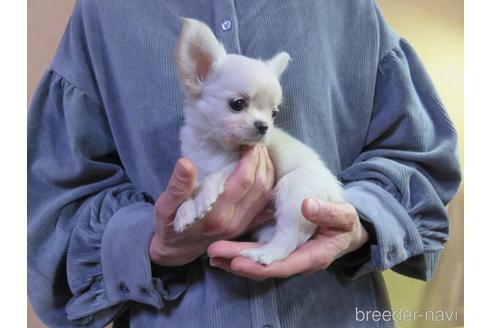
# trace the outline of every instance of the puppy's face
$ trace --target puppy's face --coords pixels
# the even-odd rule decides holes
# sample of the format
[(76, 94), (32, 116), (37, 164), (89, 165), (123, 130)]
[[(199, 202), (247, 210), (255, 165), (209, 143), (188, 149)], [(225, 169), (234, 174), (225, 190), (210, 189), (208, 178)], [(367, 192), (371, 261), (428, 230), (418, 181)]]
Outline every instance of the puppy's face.
[(233, 149), (245, 144), (255, 144), (263, 141), (273, 126), (273, 121), (278, 112), (278, 107), (282, 98), (282, 92), (279, 82), (279, 77), (285, 69), (291, 57), (286, 53), (280, 53), (268, 61), (263, 61), (226, 53), (222, 45), (217, 40), (210, 29), (204, 24), (195, 20), (184, 19), (176, 56), (179, 74), (188, 96), (185, 113), (186, 123), (203, 131), (217, 142), (226, 148)]
[(205, 82), (200, 96), (196, 100), (194, 108), (199, 112), (203, 123), (207, 125), (216, 141), (236, 146), (261, 142), (266, 136), (273, 125), (273, 120), (277, 113), (282, 95), (281, 88), (277, 78), (264, 62), (235, 55), (227, 55), (216, 70)]

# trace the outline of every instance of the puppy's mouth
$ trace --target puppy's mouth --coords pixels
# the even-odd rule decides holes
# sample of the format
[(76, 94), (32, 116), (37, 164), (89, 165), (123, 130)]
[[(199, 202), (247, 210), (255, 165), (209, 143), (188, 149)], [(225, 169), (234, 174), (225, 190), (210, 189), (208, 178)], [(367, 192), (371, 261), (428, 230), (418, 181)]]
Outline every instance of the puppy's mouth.
[(230, 135), (229, 140), (230, 144), (238, 146), (245, 145), (253, 145), (264, 142), (266, 134), (257, 133), (248, 127), (240, 127), (235, 129), (235, 131)]
[(265, 135), (257, 134), (257, 135), (250, 137), (243, 137), (241, 141), (242, 144), (249, 145), (253, 145), (261, 142), (264, 141), (265, 137)]
[(265, 138), (266, 134), (263, 134), (257, 133), (257, 131), (250, 128), (246, 128), (245, 130), (244, 128), (237, 131), (240, 132), (236, 134), (237, 140), (241, 145), (253, 145), (261, 142), (265, 140)]

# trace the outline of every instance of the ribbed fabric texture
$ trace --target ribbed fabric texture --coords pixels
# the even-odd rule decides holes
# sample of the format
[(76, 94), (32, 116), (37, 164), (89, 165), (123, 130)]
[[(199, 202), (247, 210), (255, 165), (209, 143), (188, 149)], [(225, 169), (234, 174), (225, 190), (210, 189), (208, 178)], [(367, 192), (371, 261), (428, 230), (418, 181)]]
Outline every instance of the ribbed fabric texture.
[[(49, 327), (101, 327), (116, 319), (114, 327), (392, 327), (392, 321), (356, 321), (356, 308), (362, 312), (389, 309), (379, 271), (390, 268), (408, 276), (427, 280), (431, 277), (448, 234), (448, 220), (444, 205), (452, 198), (461, 180), (456, 153), (456, 134), (430, 80), (410, 45), (390, 30), (372, 1), (311, 0), (223, 1), (79, 0), (52, 64), (40, 84), (30, 109), (28, 127), (28, 291), (34, 310)], [(179, 132), (182, 122), (182, 93), (173, 60), (181, 16), (199, 19), (209, 24), (228, 51), (266, 60), (280, 51), (287, 51), (293, 60), (281, 79), (285, 97), (276, 124), (317, 151), (325, 163), (345, 185), (345, 198), (355, 206), (372, 235), (372, 244), (308, 277), (296, 276), (283, 280), (251, 281), (210, 267), (205, 256), (179, 269), (156, 267), (149, 262), (148, 249), (153, 230), (153, 202), (165, 187), (179, 154)]]

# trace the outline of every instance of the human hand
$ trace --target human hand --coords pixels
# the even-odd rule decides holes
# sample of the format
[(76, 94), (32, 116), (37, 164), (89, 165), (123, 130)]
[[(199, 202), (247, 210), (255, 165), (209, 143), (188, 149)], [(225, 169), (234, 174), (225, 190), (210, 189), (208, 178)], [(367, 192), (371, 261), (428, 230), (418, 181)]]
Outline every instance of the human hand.
[(305, 218), (319, 226), (317, 232), (313, 237), (283, 260), (264, 266), (238, 254), (243, 250), (262, 245), (258, 243), (228, 241), (224, 240), (215, 242), (209, 246), (208, 251), (211, 266), (215, 266), (234, 274), (257, 280), (263, 280), (269, 278), (285, 278), (299, 273), (307, 275), (326, 268), (336, 259), (359, 248), (368, 241), (368, 234), (362, 225), (355, 209), (352, 205), (346, 202), (329, 202), (311, 199), (305, 199), (302, 204), (302, 212)]
[(159, 196), (155, 204), (155, 232), (150, 245), (149, 254), (152, 262), (162, 266), (178, 266), (186, 264), (203, 254), (211, 243), (217, 240), (234, 238), (267, 221), (272, 218), (272, 213), (266, 207), (271, 201), (274, 182), (274, 168), (266, 150), (263, 146), (256, 146), (242, 149), (240, 162), (235, 170), (227, 180), (223, 192), (210, 212), (203, 218), (181, 233), (175, 233), (173, 226), (173, 222), (176, 211), (180, 204), (187, 199), (193, 190), (195, 177), (195, 170), (191, 161), (186, 158), (179, 159), (175, 167), (166, 190)]

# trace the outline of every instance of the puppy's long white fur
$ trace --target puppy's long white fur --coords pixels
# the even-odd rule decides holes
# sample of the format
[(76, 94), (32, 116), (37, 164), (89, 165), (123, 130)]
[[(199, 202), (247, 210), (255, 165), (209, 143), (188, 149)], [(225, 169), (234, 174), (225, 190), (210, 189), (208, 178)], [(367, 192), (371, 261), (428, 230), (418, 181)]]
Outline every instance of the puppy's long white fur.
[[(265, 143), (275, 168), (277, 182), (274, 188), (275, 212), (275, 226), (267, 225), (256, 232), (257, 239), (267, 243), (262, 247), (245, 250), (240, 254), (265, 265), (285, 258), (315, 233), (316, 226), (302, 216), (301, 207), (303, 200), (309, 197), (333, 201), (342, 201), (342, 186), (312, 149), (273, 125), (271, 106), (277, 106), (281, 98), (281, 90), (278, 79), (285, 69), (291, 57), (282, 52), (265, 62), (236, 55), (228, 55), (207, 26), (195, 20), (185, 19), (176, 54), (178, 70), (187, 94), (184, 111), (185, 123), (181, 131), (181, 155), (191, 158), (197, 168), (197, 183), (194, 195), (180, 206), (176, 214), (174, 225), (176, 231), (182, 231), (206, 214), (223, 191), (226, 179), (233, 171), (239, 160), (239, 147), (243, 144)], [(227, 100), (239, 95), (248, 94), (248, 109), (240, 113), (233, 113), (227, 107)], [(260, 121), (269, 126), (268, 133), (255, 134), (255, 123)]]
[(334, 176), (325, 166), (319, 157), (312, 149), (278, 128), (275, 127), (267, 141), (267, 147), (275, 169), (277, 180), (274, 190), (275, 210), (275, 230), (273, 236), (268, 226), (256, 233), (258, 239), (263, 242), (268, 241), (266, 245), (260, 248), (244, 250), (241, 254), (263, 264), (269, 264), (274, 261), (283, 259), (312, 236), (316, 229), (315, 225), (304, 218), (301, 212), (301, 205), (304, 199), (309, 198), (331, 201), (342, 201), (342, 187)]

